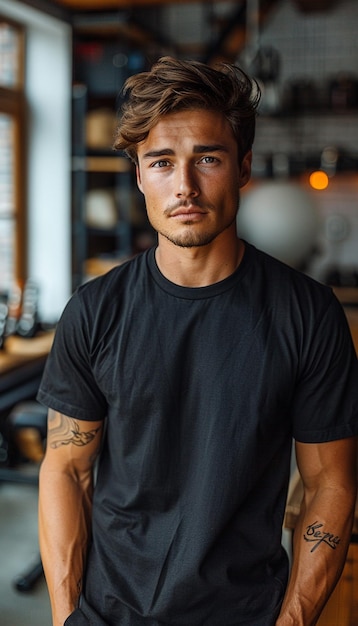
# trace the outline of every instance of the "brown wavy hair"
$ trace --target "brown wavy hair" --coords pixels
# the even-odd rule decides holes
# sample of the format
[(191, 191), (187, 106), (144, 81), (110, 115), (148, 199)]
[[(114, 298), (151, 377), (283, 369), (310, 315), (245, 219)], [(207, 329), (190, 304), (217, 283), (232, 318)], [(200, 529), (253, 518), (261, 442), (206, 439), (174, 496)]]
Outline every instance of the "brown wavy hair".
[(123, 89), (123, 95), (126, 99), (122, 107), (121, 115), (114, 142), (114, 149), (123, 150), (136, 164), (137, 160), (137, 145), (148, 137), (149, 132), (164, 115), (178, 111), (194, 109), (204, 109), (222, 112), (230, 124), (237, 142), (240, 162), (252, 146), (255, 134), (256, 113), (260, 98), (260, 90), (258, 84), (239, 68), (229, 64), (222, 64), (218, 70), (198, 61), (182, 61), (166, 56), (158, 60), (149, 71), (139, 73), (128, 78)]

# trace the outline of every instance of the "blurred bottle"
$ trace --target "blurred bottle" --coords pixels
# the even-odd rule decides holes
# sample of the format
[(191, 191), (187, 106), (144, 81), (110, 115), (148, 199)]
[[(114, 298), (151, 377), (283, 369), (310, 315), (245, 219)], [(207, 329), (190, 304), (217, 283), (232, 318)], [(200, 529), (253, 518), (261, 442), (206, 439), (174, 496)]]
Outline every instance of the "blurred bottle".
[(21, 315), (22, 289), (20, 283), (15, 283), (12, 288), (9, 294), (7, 303), (8, 311), (7, 321), (6, 322), (5, 335), (8, 336), (12, 335), (16, 333), (17, 325)]

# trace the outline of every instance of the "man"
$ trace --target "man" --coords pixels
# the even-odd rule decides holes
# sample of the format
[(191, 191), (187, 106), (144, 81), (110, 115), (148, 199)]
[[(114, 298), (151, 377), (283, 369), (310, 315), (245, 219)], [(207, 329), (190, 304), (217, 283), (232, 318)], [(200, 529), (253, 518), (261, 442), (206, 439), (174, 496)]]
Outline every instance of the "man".
[[(158, 233), (158, 246), (80, 288), (70, 300), (61, 319), (38, 397), (50, 407), (47, 450), (40, 477), (40, 544), (53, 612), (53, 625), (88, 624), (118, 626), (309, 626), (314, 625), (342, 571), (350, 538), (356, 490), (356, 436), (358, 432), (357, 364), (345, 316), (330, 289), (265, 255), (237, 237), (236, 220), (240, 190), (249, 180), (258, 93), (251, 80), (238, 69), (227, 65), (218, 71), (199, 63), (163, 58), (149, 71), (130, 78), (115, 145), (132, 157), (151, 223)], [(296, 441), (297, 460), (304, 486), (304, 499), (295, 538), (292, 570), (288, 585), (288, 559), (281, 545), (281, 531), (288, 484), (292, 435)], [(97, 456), (96, 483), (93, 489), (93, 467)]]

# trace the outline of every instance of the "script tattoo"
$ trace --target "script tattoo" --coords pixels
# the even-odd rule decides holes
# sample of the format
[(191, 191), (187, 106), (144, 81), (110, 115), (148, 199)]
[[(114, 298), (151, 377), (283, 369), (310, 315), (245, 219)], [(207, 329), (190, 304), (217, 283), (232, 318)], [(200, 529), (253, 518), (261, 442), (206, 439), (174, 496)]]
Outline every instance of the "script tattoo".
[(323, 542), (331, 548), (335, 549), (340, 542), (340, 538), (331, 533), (325, 532), (322, 530), (323, 524), (317, 521), (312, 524), (308, 526), (304, 535), (305, 541), (310, 542), (315, 542), (315, 544), (312, 548), (310, 552), (314, 552)]
[(72, 419), (63, 419), (62, 417), (60, 425), (52, 429), (50, 444), (51, 447), (55, 449), (61, 446), (72, 444), (80, 447), (85, 446), (93, 441), (95, 436), (101, 427), (96, 428), (88, 431), (81, 431), (76, 420)]

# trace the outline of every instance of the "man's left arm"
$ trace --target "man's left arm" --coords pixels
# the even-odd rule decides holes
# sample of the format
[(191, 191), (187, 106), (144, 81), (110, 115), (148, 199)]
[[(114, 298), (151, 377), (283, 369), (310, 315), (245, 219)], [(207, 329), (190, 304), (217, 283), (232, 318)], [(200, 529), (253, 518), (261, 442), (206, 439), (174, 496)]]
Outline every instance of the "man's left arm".
[(292, 566), (290, 578), (279, 617), (276, 622), (276, 626), (314, 626), (342, 573), (351, 536), (357, 490), (357, 440), (353, 437), (325, 443), (296, 443), (296, 455), (298, 468), (303, 482), (304, 492), (300, 515), (294, 533)]

